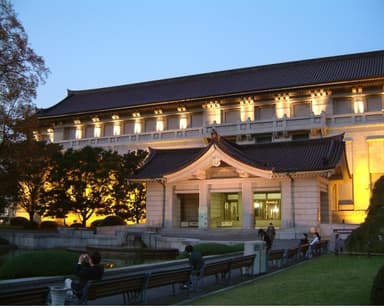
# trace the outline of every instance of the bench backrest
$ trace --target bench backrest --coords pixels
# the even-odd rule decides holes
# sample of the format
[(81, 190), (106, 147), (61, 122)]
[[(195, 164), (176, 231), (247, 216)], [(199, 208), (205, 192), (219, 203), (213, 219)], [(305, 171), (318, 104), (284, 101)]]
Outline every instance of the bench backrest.
[(22, 306), (31, 305), (37, 305), (39, 306), (47, 304), (47, 300), (49, 291), (49, 287), (33, 287), (35, 288), (23, 289), (17, 289), (11, 290), (7, 289), (1, 290), (0, 295), (0, 305), (24, 305)]
[(242, 256), (234, 258), (230, 260), (230, 268), (233, 269), (244, 267), (249, 267), (253, 265), (255, 257), (255, 255), (245, 255), (247, 256)]
[(268, 255), (268, 259), (269, 261), (278, 260), (283, 258), (285, 253), (285, 249), (280, 249), (278, 250), (274, 250), (270, 251)]
[(126, 293), (132, 291), (137, 291), (143, 289), (147, 279), (147, 274), (142, 274), (125, 276), (125, 277), (106, 278), (102, 280), (98, 281), (93, 281), (89, 288), (88, 293), (88, 299), (92, 300), (97, 298)]
[(186, 283), (189, 281), (192, 270), (192, 269), (188, 267), (189, 268), (167, 271), (157, 272), (153, 272), (148, 274), (148, 280), (147, 287), (150, 288), (158, 287), (177, 283)]
[(206, 276), (221, 273), (225, 273), (229, 271), (230, 269), (230, 261), (228, 260), (223, 260), (225, 261), (220, 261), (206, 264), (204, 267), (203, 271), (203, 275)]

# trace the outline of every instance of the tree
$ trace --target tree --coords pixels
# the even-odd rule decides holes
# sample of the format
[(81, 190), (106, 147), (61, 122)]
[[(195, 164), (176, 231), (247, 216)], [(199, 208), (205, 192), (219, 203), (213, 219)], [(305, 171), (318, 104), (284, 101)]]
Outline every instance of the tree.
[(45, 194), (45, 199), (46, 209), (45, 216), (49, 216), (59, 218), (63, 218), (70, 212), (78, 214), (82, 225), (85, 227), (88, 219), (102, 209), (109, 207), (111, 200), (109, 196), (110, 191), (109, 185), (111, 180), (110, 175), (112, 169), (108, 166), (111, 153), (101, 148), (95, 148), (87, 146), (79, 150), (69, 149), (58, 158), (54, 168), (50, 172), (48, 179), (49, 184)]
[(358, 228), (353, 231), (346, 241), (346, 248), (351, 251), (366, 252), (377, 252), (384, 253), (384, 175), (377, 180), (374, 186), (366, 220)]
[(3, 150), (5, 144), (19, 139), (25, 131), (18, 131), (20, 120), (24, 120), (26, 114), (32, 114), (36, 111), (34, 106), (31, 102), (36, 96), (37, 87), (40, 83), (44, 83), (49, 71), (44, 62), (43, 58), (37, 55), (29, 45), (28, 37), (22, 25), (17, 18), (16, 14), (12, 6), (8, 0), (0, 0), (0, 155)]
[(8, 155), (3, 157), (0, 164), (2, 167), (0, 174), (0, 185), (2, 188), (0, 191), (0, 199), (5, 207), (11, 204), (17, 204), (23, 208), (29, 215), (29, 220), (33, 221), (35, 214), (42, 214), (44, 211), (44, 204), (42, 198), (42, 192), (47, 179), (48, 172), (52, 165), (55, 156), (59, 154), (61, 149), (59, 145), (55, 144), (47, 144), (44, 142), (39, 142), (32, 140), (25, 140), (10, 144), (6, 147)]
[(148, 154), (145, 150), (137, 150), (124, 154), (120, 159), (119, 164), (115, 165), (115, 169), (113, 172), (113, 179), (111, 183), (111, 189), (110, 193), (112, 201), (110, 207), (103, 209), (101, 213), (108, 215), (109, 214), (113, 214), (121, 217), (126, 220), (130, 220), (137, 223), (142, 219), (145, 218), (145, 196), (146, 192), (144, 184), (128, 182), (130, 177), (143, 163)]

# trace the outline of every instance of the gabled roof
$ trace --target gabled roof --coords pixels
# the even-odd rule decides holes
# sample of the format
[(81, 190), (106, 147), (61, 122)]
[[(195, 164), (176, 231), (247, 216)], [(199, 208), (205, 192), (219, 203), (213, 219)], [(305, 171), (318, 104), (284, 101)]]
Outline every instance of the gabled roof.
[(306, 60), (259, 66), (167, 79), (105, 88), (77, 91), (68, 90), (68, 96), (53, 107), (40, 111), (39, 118), (53, 117), (109, 110), (115, 110), (130, 107), (190, 99), (207, 98), (240, 93), (244, 94), (271, 91), (286, 90), (292, 88), (331, 84), (355, 80), (384, 78), (384, 51), (370, 52)]
[(230, 142), (224, 138), (213, 133), (211, 143), (203, 148), (193, 148), (168, 150), (150, 149), (150, 155), (144, 166), (132, 177), (136, 179), (160, 179), (167, 175), (181, 170), (194, 162), (204, 155), (211, 147), (218, 147), (222, 151), (236, 160), (249, 166), (264, 170), (271, 170), (274, 174), (315, 171), (326, 171), (335, 169), (345, 156), (345, 145), (343, 139), (343, 135), (338, 135), (325, 138), (271, 143), (246, 145), (238, 145)]

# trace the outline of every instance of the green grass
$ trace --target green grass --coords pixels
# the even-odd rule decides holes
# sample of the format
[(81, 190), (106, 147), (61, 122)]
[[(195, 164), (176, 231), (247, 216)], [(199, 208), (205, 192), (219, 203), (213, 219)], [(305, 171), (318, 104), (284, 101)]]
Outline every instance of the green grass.
[(350, 256), (345, 255), (341, 256), (333, 256), (329, 255), (314, 259), (309, 261), (265, 277), (261, 277), (255, 281), (245, 285), (199, 299), (193, 301), (188, 305), (303, 305), (369, 305), (369, 298), (370, 292), (374, 278), (380, 267), (384, 265), (384, 257)]
[(78, 254), (71, 252), (56, 250), (43, 250), (39, 251), (34, 251), (28, 252), (12, 257), (8, 257), (0, 267), (0, 279), (11, 279), (25, 277), (45, 276), (49, 276), (73, 274), (77, 262)]

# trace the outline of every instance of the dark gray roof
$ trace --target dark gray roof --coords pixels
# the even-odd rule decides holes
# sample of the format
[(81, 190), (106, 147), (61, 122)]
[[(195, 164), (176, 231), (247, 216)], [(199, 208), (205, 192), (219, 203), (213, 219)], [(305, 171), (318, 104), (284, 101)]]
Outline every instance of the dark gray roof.
[(212, 146), (217, 146), (227, 154), (239, 161), (248, 165), (265, 170), (269, 170), (275, 173), (318, 171), (333, 170), (341, 161), (345, 154), (345, 144), (343, 140), (343, 135), (338, 135), (324, 138), (261, 144), (239, 145), (230, 142), (223, 137), (213, 138), (210, 144), (203, 148), (193, 148), (165, 150), (155, 149), (150, 149), (150, 155), (145, 165), (132, 177), (138, 179), (159, 179), (168, 174), (178, 171), (199, 159)]
[(67, 97), (53, 107), (43, 110), (39, 114), (40, 118), (116, 109), (161, 102), (169, 102), (187, 99), (193, 99), (241, 93), (246, 93), (277, 90), (290, 88), (321, 85), (355, 80), (380, 78), (384, 78), (384, 51), (370, 52), (322, 58), (260, 66), (195, 75), (126, 85), (99, 89), (76, 91), (68, 91)]

